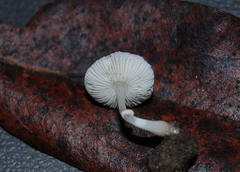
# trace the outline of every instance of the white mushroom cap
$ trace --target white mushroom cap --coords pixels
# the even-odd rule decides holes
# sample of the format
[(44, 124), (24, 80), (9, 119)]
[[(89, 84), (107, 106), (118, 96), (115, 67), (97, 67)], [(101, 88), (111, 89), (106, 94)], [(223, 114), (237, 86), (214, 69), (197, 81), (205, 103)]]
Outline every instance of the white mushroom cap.
[(152, 94), (154, 81), (154, 74), (152, 69), (150, 65), (141, 56), (124, 52), (115, 52), (96, 61), (87, 71), (85, 77), (85, 87), (88, 92), (96, 101), (112, 108), (117, 108), (118, 104), (117, 95), (117, 90), (118, 86), (123, 87), (126, 106), (131, 107), (136, 106), (140, 104), (145, 100), (149, 98)]

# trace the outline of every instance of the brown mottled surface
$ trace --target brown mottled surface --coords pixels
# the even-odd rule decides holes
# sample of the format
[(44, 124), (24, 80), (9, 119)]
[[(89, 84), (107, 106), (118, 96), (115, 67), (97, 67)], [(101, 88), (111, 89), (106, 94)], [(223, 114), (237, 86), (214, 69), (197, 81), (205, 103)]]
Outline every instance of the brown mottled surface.
[(102, 56), (107, 55), (115, 51), (125, 51), (142, 55), (153, 66), (156, 76), (155, 89), (154, 93), (158, 98), (170, 100), (181, 105), (203, 110), (207, 110), (218, 114), (230, 116), (234, 119), (239, 119), (239, 80), (240, 33), (239, 29), (240, 21), (238, 18), (220, 12), (215, 9), (192, 3), (172, 1), (152, 1), (148, 2), (122, 1), (115, 3), (111, 1), (62, 1), (47, 8), (33, 18), (28, 28), (12, 28), (6, 25), (1, 25), (0, 31), (1, 41), (1, 50), (2, 57), (23, 62), (66, 73), (82, 82), (86, 69), (95, 61)]
[(222, 169), (226, 171), (235, 171), (239, 168), (240, 160), (240, 136), (239, 132), (240, 100), (240, 19), (212, 8), (188, 2), (168, 1), (132, 1), (128, 0), (115, 2), (111, 0), (107, 1), (73, 1), (62, 0), (40, 11), (31, 21), (28, 27), (22, 28), (12, 27), (4, 24), (0, 25), (0, 116), (0, 125), (10, 132), (41, 151), (46, 152), (79, 168), (91, 171), (127, 171), (146, 170), (146, 164), (148, 153), (162, 140), (156, 137), (146, 138), (139, 138), (134, 135), (145, 137), (150, 135), (133, 127), (133, 135), (127, 127), (131, 127), (121, 120), (116, 110), (111, 110), (96, 103), (86, 94), (83, 84), (83, 77), (88, 67), (96, 60), (115, 51), (125, 51), (141, 55), (152, 65), (155, 73), (155, 84), (153, 97), (142, 106), (134, 109), (137, 115), (151, 119), (161, 119), (175, 121), (187, 134), (197, 137), (199, 144), (199, 156), (196, 163), (190, 171), (202, 170), (215, 171)]
[[(19, 66), (3, 61), (0, 62), (1, 75), (0, 73), (1, 84), (0, 95), (1, 99), (0, 103), (1, 115), (0, 122), (3, 127), (24, 141), (42, 151), (59, 158), (83, 170), (98, 171), (109, 171), (113, 170), (122, 171), (126, 171), (131, 168), (134, 171), (145, 166), (147, 153), (149, 148), (137, 145), (126, 139), (120, 128), (120, 123), (117, 111), (102, 108), (93, 103), (86, 94), (84, 88), (75, 81), (60, 74), (54, 74), (44, 71), (27, 70)], [(142, 155), (141, 151), (146, 153)]]

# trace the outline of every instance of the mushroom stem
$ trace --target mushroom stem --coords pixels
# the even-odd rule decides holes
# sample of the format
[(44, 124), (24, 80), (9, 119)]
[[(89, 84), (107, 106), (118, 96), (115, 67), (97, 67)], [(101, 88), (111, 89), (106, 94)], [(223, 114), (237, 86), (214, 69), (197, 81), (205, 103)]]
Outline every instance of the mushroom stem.
[(122, 111), (126, 109), (125, 100), (125, 85), (121, 83), (118, 83), (116, 86), (117, 94), (117, 98), (118, 106), (120, 114), (121, 114)]
[(127, 109), (125, 103), (125, 85), (121, 83), (119, 83), (116, 85), (117, 95), (117, 99), (119, 111), (123, 119), (129, 123), (137, 127), (150, 132), (159, 136), (163, 136), (173, 134), (177, 134), (179, 133), (179, 129), (168, 123), (164, 121), (159, 120), (159, 121), (148, 120), (136, 117), (135, 115), (134, 117), (134, 111), (130, 109)]
[(134, 113), (131, 113), (132, 110), (127, 109), (123, 111), (122, 112), (121, 114), (123, 119), (128, 122), (137, 127), (150, 132), (159, 136), (163, 136), (173, 134), (178, 134), (179, 132), (179, 128), (177, 128), (170, 124), (164, 121), (159, 120), (157, 121), (148, 120), (140, 118), (137, 117), (132, 114)]

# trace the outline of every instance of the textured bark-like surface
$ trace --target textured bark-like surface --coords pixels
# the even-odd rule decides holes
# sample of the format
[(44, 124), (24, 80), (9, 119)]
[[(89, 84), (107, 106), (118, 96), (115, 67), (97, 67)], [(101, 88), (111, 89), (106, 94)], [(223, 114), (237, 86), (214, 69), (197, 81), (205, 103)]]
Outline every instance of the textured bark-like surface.
[(240, 114), (240, 19), (212, 8), (193, 3), (166, 0), (158, 1), (112, 1), (62, 0), (43, 9), (32, 19), (27, 28), (17, 28), (2, 24), (0, 28), (0, 125), (10, 132), (34, 147), (82, 169), (92, 171), (145, 171), (148, 153), (162, 140), (156, 137), (144, 138), (151, 135), (125, 124), (119, 117), (118, 112), (99, 105), (86, 94), (83, 83), (83, 77), (88, 67), (99, 58), (115, 51), (125, 51), (143, 56), (152, 66), (155, 73), (155, 83), (153, 97), (143, 105), (134, 109), (139, 116), (151, 119), (162, 119), (175, 122), (182, 128), (184, 132), (197, 138), (199, 142), (199, 155), (195, 164), (190, 171), (202, 170), (215, 171), (222, 169), (226, 171), (235, 171), (239, 168), (240, 142), (239, 126)]

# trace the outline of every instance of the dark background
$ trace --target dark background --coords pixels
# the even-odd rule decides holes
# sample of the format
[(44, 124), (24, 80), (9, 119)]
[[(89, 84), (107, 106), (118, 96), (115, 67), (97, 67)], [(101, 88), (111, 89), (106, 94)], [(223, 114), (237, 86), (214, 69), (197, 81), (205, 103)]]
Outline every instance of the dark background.
[[(0, 0), (0, 22), (8, 23), (15, 26), (25, 26), (29, 19), (33, 14), (37, 12), (39, 8), (45, 5), (50, 2), (53, 2), (53, 0)], [(190, 0), (188, 1), (196, 2), (217, 8), (230, 13), (236, 16), (240, 17), (240, 0)]]
[[(0, 127), (0, 172), (79, 172), (79, 170), (64, 163), (45, 154), (39, 152), (33, 149), (16, 138), (12, 136), (5, 131)], [(39, 9), (41, 7), (48, 3), (54, 0), (0, 0), (0, 23), (7, 23), (16, 26), (25, 26), (29, 20)], [(230, 13), (236, 16), (240, 17), (240, 0), (190, 0), (188, 1), (196, 2), (217, 8)]]

